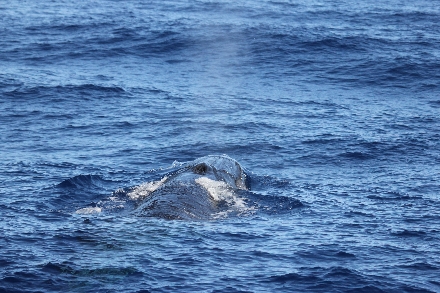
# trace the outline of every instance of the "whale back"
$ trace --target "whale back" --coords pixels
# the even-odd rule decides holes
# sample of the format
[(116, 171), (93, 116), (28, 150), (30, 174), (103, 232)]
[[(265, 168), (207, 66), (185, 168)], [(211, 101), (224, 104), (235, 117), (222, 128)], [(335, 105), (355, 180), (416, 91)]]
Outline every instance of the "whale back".
[(245, 190), (249, 189), (248, 176), (238, 162), (227, 156), (224, 155), (220, 156), (206, 156), (184, 164), (177, 170), (168, 174), (153, 188), (149, 192), (145, 193), (137, 210), (139, 215), (157, 217), (167, 219), (210, 219), (212, 215), (217, 213), (232, 206), (244, 206), (244, 203), (240, 200), (235, 191), (240, 189)]

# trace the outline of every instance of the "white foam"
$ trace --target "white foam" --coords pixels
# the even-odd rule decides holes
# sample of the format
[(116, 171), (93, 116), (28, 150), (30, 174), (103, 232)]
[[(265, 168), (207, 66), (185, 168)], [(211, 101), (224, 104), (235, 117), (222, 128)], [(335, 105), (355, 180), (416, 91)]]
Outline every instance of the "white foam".
[(97, 207), (86, 207), (88, 208), (83, 208), (76, 211), (75, 213), (78, 214), (90, 214), (101, 213), (102, 209), (103, 208)]
[(167, 177), (166, 175), (165, 177), (158, 181), (155, 181), (143, 183), (135, 188), (127, 194), (130, 199), (135, 200), (141, 199), (147, 196), (157, 189), (166, 181)]
[(197, 184), (198, 184), (205, 188), (215, 201), (225, 201), (229, 209), (226, 211), (219, 212), (217, 215), (219, 217), (226, 217), (228, 213), (233, 212), (239, 212), (239, 213), (248, 211), (249, 209), (244, 200), (237, 195), (230, 187), (226, 182), (213, 180), (206, 177), (200, 177), (195, 180)]

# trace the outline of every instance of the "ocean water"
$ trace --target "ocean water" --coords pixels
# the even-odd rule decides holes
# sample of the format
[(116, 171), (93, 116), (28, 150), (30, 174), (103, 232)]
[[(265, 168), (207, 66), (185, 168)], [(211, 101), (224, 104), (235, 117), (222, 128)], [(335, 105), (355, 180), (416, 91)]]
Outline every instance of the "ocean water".
[[(0, 1), (0, 292), (440, 292), (440, 3), (436, 1), (381, 0), (377, 1), (324, 0), (184, 1), (99, 0), (95, 1)], [(203, 177), (205, 189), (223, 200), (223, 212), (200, 218), (172, 219), (138, 211), (159, 184), (185, 166), (224, 154), (237, 161), (246, 171), (251, 187), (242, 189)]]

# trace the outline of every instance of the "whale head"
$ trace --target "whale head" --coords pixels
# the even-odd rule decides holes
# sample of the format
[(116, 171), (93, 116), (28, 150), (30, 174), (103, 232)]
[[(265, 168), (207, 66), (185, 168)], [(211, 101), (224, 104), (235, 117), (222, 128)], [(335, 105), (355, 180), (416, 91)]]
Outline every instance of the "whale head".
[[(215, 214), (230, 208), (245, 208), (245, 203), (237, 194), (236, 190), (250, 190), (249, 177), (239, 163), (233, 159), (225, 155), (220, 156), (206, 156), (184, 164), (177, 170), (169, 174), (154, 184), (149, 183), (145, 186), (140, 186), (132, 191), (129, 196), (133, 198), (138, 197), (141, 202), (137, 210), (139, 215), (146, 216), (151, 216), (169, 219), (209, 219)], [(148, 192), (145, 192), (145, 187), (149, 188)]]

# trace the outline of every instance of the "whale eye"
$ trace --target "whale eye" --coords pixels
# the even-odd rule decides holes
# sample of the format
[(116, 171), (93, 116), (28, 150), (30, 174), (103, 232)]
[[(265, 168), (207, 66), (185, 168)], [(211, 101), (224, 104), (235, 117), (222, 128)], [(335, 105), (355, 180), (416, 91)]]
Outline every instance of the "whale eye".
[(193, 167), (193, 172), (197, 174), (203, 175), (204, 174), (208, 171), (208, 167), (205, 163), (201, 163)]

